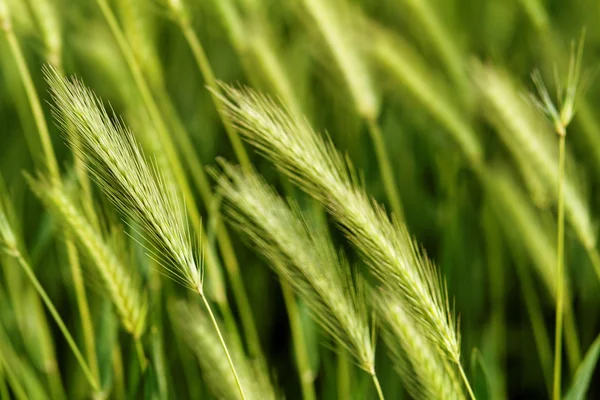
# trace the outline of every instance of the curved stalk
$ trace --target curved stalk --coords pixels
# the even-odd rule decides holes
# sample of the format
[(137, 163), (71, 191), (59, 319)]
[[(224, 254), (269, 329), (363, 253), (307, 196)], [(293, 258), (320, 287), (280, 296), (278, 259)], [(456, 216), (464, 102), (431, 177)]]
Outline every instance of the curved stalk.
[(384, 400), (385, 398), (383, 394), (382, 389), (376, 374), (374, 371), (371, 375), (372, 377), (373, 382), (377, 392), (379, 400)]
[(564, 276), (564, 186), (565, 164), (565, 150), (566, 132), (559, 132), (559, 167), (558, 196), (558, 206), (557, 247), (557, 260), (556, 267), (558, 280), (557, 285), (556, 310), (555, 344), (553, 386), (553, 400), (560, 400), (561, 394), (562, 341), (564, 289), (564, 279), (560, 278)]
[(287, 282), (280, 280), (284, 300), (289, 320), (298, 371), (301, 387), (303, 400), (313, 400), (317, 399), (313, 383), (314, 379), (314, 374), (311, 368), (305, 341), (303, 328), (300, 318), (298, 306), (292, 288)]
[(455, 361), (458, 366), (459, 371), (463, 381), (471, 399), (476, 400), (476, 398), (468, 380), (465, 373), (463, 368), (459, 361)]
[(236, 382), (239, 392), (241, 396), (242, 400), (246, 400), (246, 398), (242, 386), (231, 357), (219, 327), (211, 308), (203, 292), (200, 289), (199, 293), (210, 316), (211, 320), (218, 335), (221, 344), (226, 355)]
[(86, 378), (94, 390), (94, 391), (98, 392), (100, 389), (98, 382), (93, 375), (89, 366), (82, 355), (75, 342), (51, 300), (36, 277), (29, 264), (23, 257), (21, 253), (17, 249), (13, 249), (10, 253), (18, 262), (30, 280), (35, 289), (48, 309), (51, 315), (59, 327), (67, 342), (83, 371)]

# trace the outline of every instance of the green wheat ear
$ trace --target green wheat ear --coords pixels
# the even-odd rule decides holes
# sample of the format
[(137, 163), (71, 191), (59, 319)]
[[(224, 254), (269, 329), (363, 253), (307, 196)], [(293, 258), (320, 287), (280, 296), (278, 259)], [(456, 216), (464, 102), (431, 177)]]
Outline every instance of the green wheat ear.
[(372, 346), (368, 312), (361, 277), (353, 277), (351, 268), (342, 253), (336, 251), (329, 237), (322, 230), (316, 229), (305, 219), (294, 203), (289, 205), (254, 171), (244, 171), (221, 160), (224, 173), (218, 179), (219, 188), (225, 202), (225, 210), (230, 222), (268, 260), (270, 265), (295, 291), (307, 304), (311, 309), (315, 318), (332, 337), (354, 357), (359, 367), (374, 375), (374, 347)]
[(383, 208), (371, 200), (353, 177), (351, 165), (334, 147), (331, 141), (324, 140), (315, 133), (306, 120), (291, 115), (268, 97), (249, 89), (239, 89), (223, 84), (226, 95), (224, 99), (229, 115), (246, 139), (274, 162), (277, 167), (317, 199), (321, 201), (342, 227), (350, 240), (357, 247), (375, 275), (387, 287), (402, 294), (404, 308), (423, 329), (429, 339), (435, 343), (438, 350), (457, 365), (470, 392), (470, 387), (460, 363), (460, 338), (453, 314), (450, 310), (444, 283), (439, 273), (414, 242), (404, 225), (398, 221), (390, 218)]
[(62, 187), (46, 179), (35, 179), (28, 177), (29, 183), (34, 192), (43, 202), (46, 206), (75, 237), (88, 256), (92, 260), (115, 307), (124, 327), (136, 340), (140, 339), (145, 329), (148, 307), (147, 299), (138, 278), (124, 265), (116, 252), (86, 218), (84, 214)]
[(97, 96), (76, 79), (68, 79), (61, 77), (53, 67), (45, 67), (44, 72), (50, 87), (55, 105), (53, 111), (70, 144), (76, 148), (75, 153), (85, 159), (90, 171), (91, 175), (119, 210), (139, 222), (143, 232), (146, 248), (165, 270), (167, 275), (184, 285), (198, 292), (202, 292), (203, 270), (192, 242), (183, 201), (177, 190), (176, 185), (160, 172), (157, 166), (144, 155), (132, 133), (121, 120), (110, 114)]

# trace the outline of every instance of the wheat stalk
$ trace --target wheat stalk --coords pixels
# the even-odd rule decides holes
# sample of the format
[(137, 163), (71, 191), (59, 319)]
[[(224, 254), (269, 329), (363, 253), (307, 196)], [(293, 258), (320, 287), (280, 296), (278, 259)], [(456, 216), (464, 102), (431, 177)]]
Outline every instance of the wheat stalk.
[(24, 255), (7, 212), (11, 208), (7, 198), (0, 198), (0, 249), (15, 259), (23, 270), (47, 308), (63, 335), (81, 368), (87, 380), (96, 393), (100, 393), (100, 386), (88, 364), (81, 353), (58, 311), (50, 298), (37, 278), (30, 264)]

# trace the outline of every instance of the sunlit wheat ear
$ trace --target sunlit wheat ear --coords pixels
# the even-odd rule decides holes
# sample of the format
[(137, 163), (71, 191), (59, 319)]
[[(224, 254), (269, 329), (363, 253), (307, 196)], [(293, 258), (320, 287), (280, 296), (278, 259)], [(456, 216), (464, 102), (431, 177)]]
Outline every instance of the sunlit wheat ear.
[(101, 235), (89, 222), (84, 216), (84, 214), (60, 186), (45, 179), (36, 180), (29, 177), (29, 185), (46, 206), (58, 219), (73, 234), (94, 264), (125, 328), (134, 338), (139, 339), (143, 333), (145, 328), (148, 306), (146, 296), (142, 289), (138, 279), (133, 276), (130, 270), (124, 266), (115, 252), (104, 240)]
[(465, 399), (459, 380), (453, 366), (449, 364), (446, 358), (441, 357), (421, 329), (408, 312), (403, 308), (402, 301), (396, 293), (387, 290), (382, 293), (374, 293), (375, 307), (383, 326), (383, 336), (387, 346), (391, 350), (396, 369), (412, 396), (417, 399)]
[(196, 252), (192, 242), (183, 201), (176, 188), (143, 153), (133, 134), (120, 119), (109, 113), (96, 95), (77, 80), (62, 78), (53, 68), (45, 68), (44, 72), (51, 89), (55, 106), (53, 111), (70, 144), (77, 147), (75, 153), (85, 159), (91, 175), (116, 206), (120, 210), (139, 222), (146, 240), (145, 246), (151, 254), (164, 268), (167, 275), (198, 292), (202, 292), (202, 267), (196, 256)]
[(308, 192), (323, 203), (343, 228), (348, 237), (359, 250), (377, 277), (390, 288), (401, 292), (406, 303), (406, 309), (425, 329), (430, 339), (434, 341), (442, 352), (458, 363), (460, 359), (460, 342), (453, 316), (449, 308), (445, 288), (435, 267), (418, 250), (404, 225), (396, 221), (392, 221), (382, 207), (372, 201), (351, 176), (351, 167), (329, 141), (321, 138), (314, 132), (306, 120), (293, 117), (269, 98), (249, 89), (237, 89), (223, 84), (227, 109), (232, 119), (246, 139), (272, 160), (278, 168), (287, 174)]
[[(196, 355), (206, 382), (217, 397), (221, 399), (229, 399), (236, 400), (240, 398), (235, 378), (232, 372), (225, 353), (208, 317), (200, 307), (192, 304), (181, 301), (169, 303), (169, 316), (189, 347)], [(248, 359), (240, 348), (236, 346), (230, 346), (229, 352), (235, 363), (238, 376), (244, 388), (246, 399), (267, 400), (273, 400), (279, 398), (269, 376), (266, 366), (258, 361), (254, 362)]]
[(532, 79), (537, 92), (537, 97), (531, 96), (532, 101), (552, 122), (558, 135), (566, 135), (566, 130), (568, 126), (572, 121), (575, 115), (576, 107), (579, 100), (586, 90), (591, 78), (589, 74), (582, 72), (582, 62), (585, 34), (584, 30), (577, 46), (574, 41), (571, 45), (571, 53), (567, 75), (564, 85), (560, 78), (557, 65), (554, 66), (554, 77), (556, 89), (556, 100), (553, 100), (548, 91), (539, 70), (535, 70), (532, 74)]
[(232, 225), (244, 234), (256, 250), (269, 260), (270, 266), (293, 287), (296, 292), (310, 307), (315, 318), (329, 334), (353, 356), (360, 367), (369, 373), (374, 374), (374, 351), (371, 341), (369, 322), (362, 281), (355, 282), (351, 273), (351, 269), (343, 255), (336, 252), (330, 239), (323, 231), (313, 228), (303, 217), (294, 204), (290, 206), (269, 187), (263, 179), (253, 172), (244, 172), (222, 160), (221, 164), (225, 172), (218, 180), (220, 192), (223, 196), (226, 213)]

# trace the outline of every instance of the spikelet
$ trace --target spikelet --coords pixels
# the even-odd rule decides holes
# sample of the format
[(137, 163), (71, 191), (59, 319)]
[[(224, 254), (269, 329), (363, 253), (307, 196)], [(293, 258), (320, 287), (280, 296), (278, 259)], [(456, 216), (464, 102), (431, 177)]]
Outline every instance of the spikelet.
[(43, 179), (36, 180), (29, 178), (29, 183), (33, 190), (46, 206), (77, 239), (79, 243), (93, 262), (107, 290), (125, 329), (136, 339), (140, 338), (145, 329), (148, 306), (146, 295), (143, 291), (139, 282), (123, 264), (115, 252), (105, 241), (100, 233), (93, 228), (82, 212), (60, 186)]
[(148, 160), (138, 145), (133, 134), (120, 119), (113, 120), (99, 98), (76, 79), (69, 80), (61, 77), (53, 68), (45, 68), (45, 74), (52, 90), (52, 96), (56, 105), (53, 111), (70, 144), (77, 147), (75, 153), (84, 159), (93, 177), (117, 208), (139, 222), (146, 240), (146, 247), (151, 254), (163, 267), (168, 275), (182, 284), (198, 292), (202, 292), (202, 268), (196, 257), (196, 252), (192, 243), (183, 201), (178, 192), (176, 186), (167, 180), (154, 163)]
[[(550, 141), (553, 137), (550, 129), (531, 106), (522, 97), (512, 81), (507, 74), (492, 67), (480, 64), (474, 64), (473, 75), (484, 101), (484, 105), (492, 122), (497, 126), (500, 137), (517, 159), (526, 160), (532, 165), (542, 183), (549, 188), (548, 192), (553, 194), (557, 193), (558, 183), (558, 155)], [(588, 249), (594, 248), (596, 241), (596, 237), (593, 220), (583, 195), (572, 178), (572, 174), (567, 173), (564, 184), (565, 208), (566, 214), (573, 228), (583, 245)]]
[(322, 140), (312, 129), (306, 120), (292, 117), (267, 97), (248, 89), (237, 89), (224, 85), (225, 99), (229, 114), (246, 139), (272, 160), (278, 168), (287, 174), (308, 192), (323, 203), (337, 220), (349, 238), (360, 251), (376, 276), (386, 285), (403, 293), (407, 311), (422, 324), (430, 339), (436, 343), (441, 351), (458, 363), (460, 359), (460, 342), (453, 316), (449, 309), (446, 293), (441, 278), (430, 261), (419, 251), (404, 225), (390, 219), (383, 208), (373, 202), (351, 177), (350, 167), (329, 141)]
[(465, 398), (455, 371), (446, 358), (440, 357), (439, 353), (432, 346), (410, 315), (403, 308), (402, 302), (395, 293), (388, 291), (381, 293), (374, 294), (375, 306), (383, 325), (383, 336), (388, 348), (392, 351), (393, 359), (396, 369), (412, 396), (416, 399), (425, 399), (434, 400), (443, 399), (448, 400)]
[[(236, 400), (240, 398), (240, 394), (225, 353), (208, 317), (202, 309), (195, 305), (180, 301), (169, 303), (169, 315), (178, 331), (183, 335), (184, 340), (197, 357), (206, 382), (217, 397), (221, 399), (229, 399)], [(238, 346), (230, 346), (229, 352), (236, 366), (237, 373), (243, 387), (245, 395), (248, 400), (273, 400), (278, 398), (277, 393), (263, 364), (258, 361), (250, 361)]]
[(270, 265), (284, 280), (288, 282), (311, 309), (315, 318), (336, 341), (355, 357), (358, 366), (374, 375), (374, 349), (372, 345), (367, 310), (362, 281), (354, 282), (350, 267), (342, 254), (337, 255), (329, 237), (320, 230), (311, 227), (298, 210), (296, 205), (289, 206), (255, 172), (244, 172), (223, 161), (221, 164), (225, 172), (218, 180), (221, 194), (224, 198), (227, 215), (234, 226), (241, 231), (257, 250), (270, 261)]

